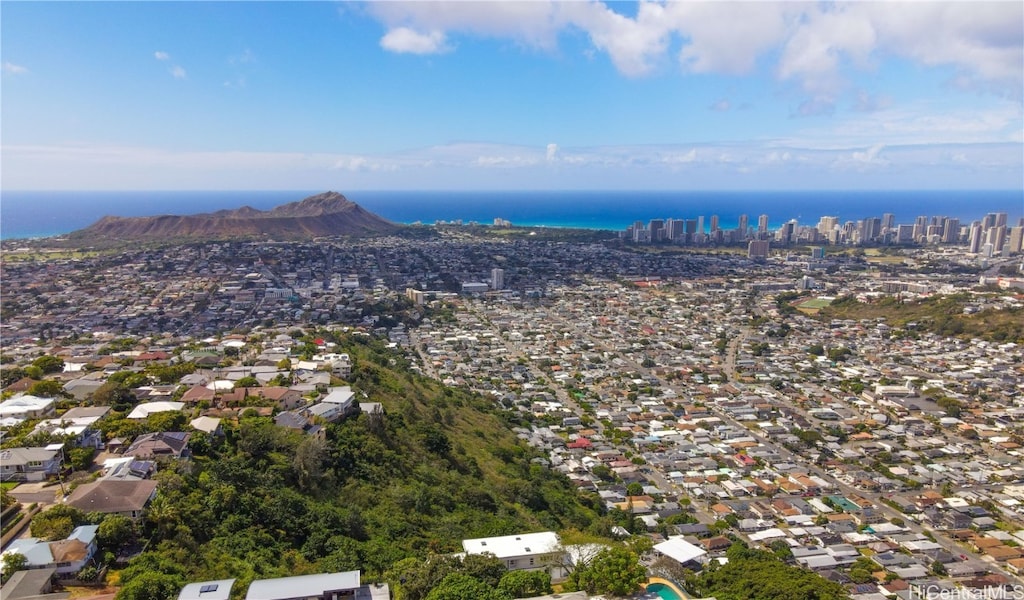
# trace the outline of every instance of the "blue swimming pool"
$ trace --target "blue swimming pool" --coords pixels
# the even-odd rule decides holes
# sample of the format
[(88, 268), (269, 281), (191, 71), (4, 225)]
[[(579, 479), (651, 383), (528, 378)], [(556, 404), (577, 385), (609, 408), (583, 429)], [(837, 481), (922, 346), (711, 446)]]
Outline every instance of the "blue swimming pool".
[(650, 583), (646, 589), (650, 592), (654, 592), (661, 598), (664, 600), (683, 600), (683, 598), (676, 593), (672, 588), (660, 583)]

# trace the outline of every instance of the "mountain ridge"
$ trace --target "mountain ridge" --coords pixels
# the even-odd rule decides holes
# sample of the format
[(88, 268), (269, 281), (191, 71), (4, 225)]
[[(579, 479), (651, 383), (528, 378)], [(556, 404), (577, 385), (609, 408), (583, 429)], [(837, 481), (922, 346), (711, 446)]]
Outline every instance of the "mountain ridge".
[(338, 192), (329, 191), (262, 211), (248, 206), (190, 215), (164, 215), (141, 217), (104, 216), (90, 226), (69, 235), (74, 238), (109, 238), (125, 240), (149, 240), (154, 241), (185, 238), (225, 238), (270, 237), (284, 239), (305, 239), (343, 235), (368, 236), (392, 233), (398, 230), (400, 226), (364, 209)]

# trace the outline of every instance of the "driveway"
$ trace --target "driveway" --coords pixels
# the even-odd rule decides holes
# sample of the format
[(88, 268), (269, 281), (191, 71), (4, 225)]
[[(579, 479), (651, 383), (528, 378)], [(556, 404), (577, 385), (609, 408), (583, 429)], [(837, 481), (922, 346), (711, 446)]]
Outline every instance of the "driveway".
[(50, 484), (34, 482), (22, 483), (8, 492), (13, 497), (23, 504), (26, 507), (32, 503), (45, 504), (52, 504), (57, 501), (61, 493), (61, 489), (59, 484)]

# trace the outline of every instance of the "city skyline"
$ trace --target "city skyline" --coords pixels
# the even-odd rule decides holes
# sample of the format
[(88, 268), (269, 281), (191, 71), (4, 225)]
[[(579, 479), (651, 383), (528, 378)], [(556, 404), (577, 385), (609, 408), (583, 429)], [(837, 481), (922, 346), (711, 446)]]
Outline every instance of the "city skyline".
[(538, 2), (219, 3), (5, 3), (2, 33), (4, 98), (2, 152), (5, 189), (915, 189), (1020, 189), (1024, 180), (1024, 118), (1021, 105), (1024, 62), (1024, 8), (1018, 2), (744, 3), (720, 2), (626, 3)]

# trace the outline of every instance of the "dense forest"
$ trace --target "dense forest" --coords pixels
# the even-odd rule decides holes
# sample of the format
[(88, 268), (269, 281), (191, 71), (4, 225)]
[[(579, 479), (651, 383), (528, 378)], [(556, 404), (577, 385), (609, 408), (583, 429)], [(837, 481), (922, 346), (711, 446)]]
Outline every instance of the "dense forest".
[(119, 600), (145, 600), (173, 596), (186, 582), (237, 577), (235, 592), (243, 594), (252, 579), (360, 569), (365, 581), (385, 580), (385, 572), (404, 559), (461, 551), (461, 539), (544, 530), (586, 530), (600, 535), (611, 530), (610, 518), (601, 515), (597, 496), (580, 495), (568, 479), (541, 464), (541, 455), (514, 437), (507, 416), (488, 399), (465, 390), (448, 388), (411, 372), (405, 358), (371, 337), (347, 337), (338, 340), (353, 359), (352, 386), (361, 400), (383, 403), (383, 415), (362, 414), (327, 426), (325, 440), (276, 426), (271, 418), (248, 409), (226, 427), (224, 437), (193, 437), (193, 460), (164, 464), (156, 476), (160, 489), (139, 535), (147, 548), (113, 578), (122, 585)]

